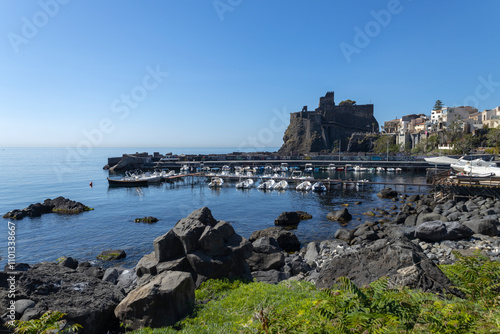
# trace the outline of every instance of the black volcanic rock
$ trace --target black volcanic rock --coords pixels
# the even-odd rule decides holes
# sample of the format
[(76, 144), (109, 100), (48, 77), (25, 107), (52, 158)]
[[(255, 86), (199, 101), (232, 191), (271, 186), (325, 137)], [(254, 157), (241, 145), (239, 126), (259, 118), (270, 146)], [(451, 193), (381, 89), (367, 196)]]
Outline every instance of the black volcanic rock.
[(21, 210), (17, 209), (8, 212), (2, 217), (9, 219), (20, 220), (26, 217), (38, 217), (46, 213), (74, 214), (81, 213), (81, 212), (93, 210), (82, 203), (70, 200), (63, 197), (58, 197), (54, 199), (47, 199), (42, 203), (31, 204), (27, 207)]

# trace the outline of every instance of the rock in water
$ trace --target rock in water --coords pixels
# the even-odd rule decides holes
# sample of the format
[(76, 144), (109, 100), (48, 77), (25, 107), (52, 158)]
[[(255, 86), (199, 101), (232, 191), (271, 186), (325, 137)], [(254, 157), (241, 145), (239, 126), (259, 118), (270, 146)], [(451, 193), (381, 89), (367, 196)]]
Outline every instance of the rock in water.
[(155, 223), (159, 221), (156, 217), (148, 216), (149, 217), (137, 218), (134, 221), (134, 222), (139, 223), (139, 222), (150, 223)]
[(46, 213), (74, 214), (81, 213), (81, 212), (93, 210), (93, 209), (88, 207), (81, 203), (67, 199), (63, 197), (58, 197), (54, 199), (46, 199), (43, 204), (41, 203), (32, 204), (25, 208), (21, 210), (16, 209), (6, 213), (2, 218), (8, 218), (18, 220), (22, 219), (27, 216), (32, 217), (38, 217)]
[(300, 217), (298, 213), (296, 212), (282, 212), (276, 219), (274, 223), (277, 226), (291, 226), (298, 225), (300, 221)]
[(380, 198), (394, 198), (398, 196), (398, 192), (390, 188), (384, 188), (376, 195)]
[(349, 212), (347, 208), (342, 208), (341, 210), (329, 212), (327, 215), (327, 219), (340, 222), (340, 223), (344, 223), (349, 221), (352, 219), (352, 215)]

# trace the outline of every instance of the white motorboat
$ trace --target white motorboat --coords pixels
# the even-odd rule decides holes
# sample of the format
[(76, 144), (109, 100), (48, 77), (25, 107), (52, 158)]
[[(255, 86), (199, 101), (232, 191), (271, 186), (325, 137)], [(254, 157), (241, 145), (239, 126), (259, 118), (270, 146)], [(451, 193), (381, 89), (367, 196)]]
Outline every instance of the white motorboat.
[(278, 182), (273, 186), (274, 191), (275, 190), (284, 190), (288, 189), (289, 185), (287, 181), (285, 180), (283, 180)]
[(386, 169), (386, 172), (395, 172), (395, 168), (389, 167)]
[(188, 165), (184, 165), (180, 168), (180, 172), (182, 173), (185, 172), (183, 173), (189, 172), (190, 169)]
[(328, 168), (327, 170), (331, 172), (332, 171), (336, 171), (336, 167), (335, 164), (329, 164)]
[(359, 165), (355, 165), (357, 166), (354, 166), (354, 171), (359, 172), (361, 168)]
[(402, 170), (402, 168), (397, 167), (396, 169), (395, 167), (395, 172), (401, 172)]
[(273, 189), (273, 188), (276, 183), (277, 182), (273, 179), (270, 179), (270, 180), (263, 182), (256, 188), (258, 189), (265, 190), (269, 190)]
[(381, 167), (377, 167), (376, 170), (376, 172), (385, 172), (385, 168)]
[(210, 187), (215, 188), (222, 187), (224, 180), (222, 178), (218, 177), (213, 177), (208, 185)]
[(314, 169), (311, 163), (306, 163), (308, 164), (305, 164), (304, 172), (308, 173), (312, 173), (314, 170)]
[(283, 172), (288, 172), (289, 169), (288, 164), (289, 163), (281, 163), (280, 171)]
[(327, 189), (325, 185), (321, 182), (316, 182), (311, 188), (312, 191), (321, 192), (327, 191)]
[(157, 183), (162, 181), (163, 177), (161, 174), (162, 173), (153, 172), (155, 173), (147, 172), (146, 172), (141, 174), (135, 175), (136, 180), (140, 181), (143, 180), (147, 181), (149, 183)]
[(493, 174), (493, 176), (500, 176), (500, 168), (498, 167), (475, 166), (471, 164), (466, 164), (466, 165), (463, 170), (463, 173), (470, 175), (482, 175)]
[(312, 186), (311, 182), (309, 181), (305, 181), (301, 183), (296, 187), (296, 190), (303, 191), (307, 191), (311, 190)]
[(457, 171), (462, 172), (466, 171), (465, 170), (466, 166), (469, 166), (473, 168), (478, 167), (492, 167), (496, 168), (497, 166), (496, 162), (486, 161), (485, 161), (481, 159), (470, 160), (466, 160), (461, 158), (457, 162), (450, 165), (450, 167)]
[(457, 162), (461, 159), (456, 159), (445, 156), (437, 156), (439, 157), (434, 157), (424, 158), (426, 162), (436, 165), (449, 165), (459, 163)]
[(223, 165), (222, 170), (223, 171), (227, 171), (228, 173), (231, 169), (229, 165)]
[(247, 179), (245, 180), (240, 182), (236, 184), (236, 188), (243, 189), (248, 189), (252, 187), (253, 187), (254, 183), (253, 179)]

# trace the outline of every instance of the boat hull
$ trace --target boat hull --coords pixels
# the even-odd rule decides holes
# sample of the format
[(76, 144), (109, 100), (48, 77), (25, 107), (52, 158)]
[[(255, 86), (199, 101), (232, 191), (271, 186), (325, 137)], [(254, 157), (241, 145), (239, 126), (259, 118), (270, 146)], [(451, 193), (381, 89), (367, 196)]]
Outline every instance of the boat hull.
[(147, 186), (148, 185), (148, 181), (146, 180), (120, 180), (107, 178), (110, 187), (111, 186), (131, 187), (143, 186)]

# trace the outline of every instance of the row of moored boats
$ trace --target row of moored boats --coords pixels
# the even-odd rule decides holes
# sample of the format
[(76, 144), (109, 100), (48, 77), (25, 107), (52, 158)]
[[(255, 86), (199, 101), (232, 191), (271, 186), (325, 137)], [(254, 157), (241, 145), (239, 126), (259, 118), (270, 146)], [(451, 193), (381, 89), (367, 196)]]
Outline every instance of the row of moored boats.
[[(302, 181), (295, 187), (291, 186), (287, 180), (276, 180), (272, 179), (266, 180), (262, 179), (260, 183), (256, 188), (262, 190), (284, 190), (294, 188), (299, 191), (311, 191), (322, 192), (327, 191), (327, 187), (321, 182)], [(348, 180), (349, 181), (337, 182), (332, 185), (339, 186), (343, 184), (344, 188), (358, 188), (363, 185), (367, 184), (368, 180), (356, 180), (358, 181)], [(238, 182), (235, 186), (238, 189), (249, 189), (255, 187), (255, 181), (251, 178), (249, 178)], [(210, 188), (218, 188), (222, 187), (224, 183), (224, 179), (220, 177), (213, 177), (208, 185)]]

